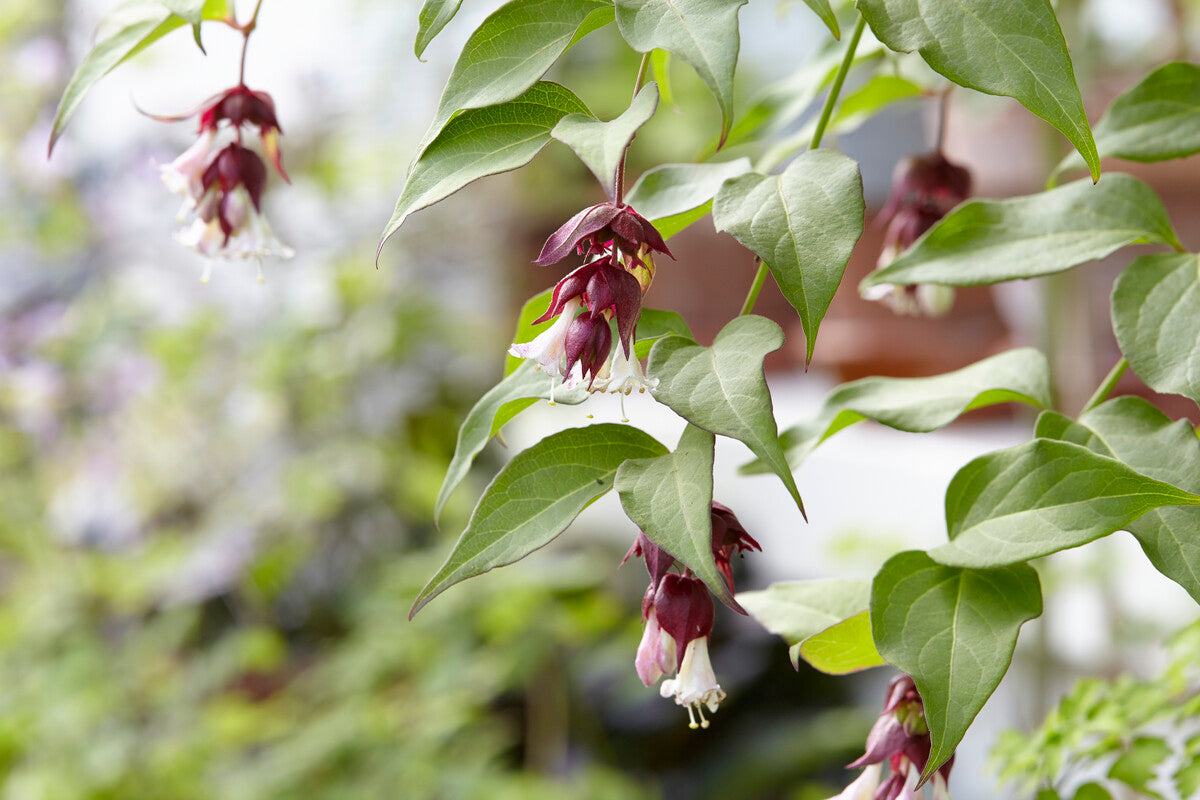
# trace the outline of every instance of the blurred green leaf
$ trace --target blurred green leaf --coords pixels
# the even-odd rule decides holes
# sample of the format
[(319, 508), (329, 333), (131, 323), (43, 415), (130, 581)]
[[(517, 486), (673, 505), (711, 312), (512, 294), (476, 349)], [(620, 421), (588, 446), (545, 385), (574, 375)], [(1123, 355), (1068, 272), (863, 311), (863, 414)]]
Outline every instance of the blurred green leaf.
[(1148, 784), (1154, 779), (1158, 765), (1171, 756), (1171, 748), (1162, 738), (1142, 736), (1135, 739), (1124, 754), (1114, 762), (1108, 773), (1108, 777), (1123, 782), (1141, 794), (1161, 799), (1161, 794), (1149, 788)]

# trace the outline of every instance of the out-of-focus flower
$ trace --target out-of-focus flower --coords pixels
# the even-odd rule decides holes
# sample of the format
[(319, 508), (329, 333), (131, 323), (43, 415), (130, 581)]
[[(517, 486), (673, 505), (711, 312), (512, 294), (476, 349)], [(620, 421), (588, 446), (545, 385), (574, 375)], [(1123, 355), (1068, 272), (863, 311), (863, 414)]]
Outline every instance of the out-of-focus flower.
[(872, 765), (863, 770), (859, 777), (850, 784), (840, 793), (828, 800), (872, 800), (878, 787), (881, 768), (879, 765)]
[[(887, 224), (883, 248), (877, 263), (877, 270), (886, 267), (952, 209), (971, 195), (971, 175), (967, 169), (949, 161), (940, 151), (903, 160), (899, 163), (894, 174), (892, 194), (879, 215), (879, 220)], [(954, 291), (952, 287), (931, 284), (909, 285), (880, 284), (866, 289), (862, 296), (869, 300), (881, 300), (898, 314), (938, 316), (949, 310), (953, 303)]]
[[(159, 169), (167, 189), (184, 197), (179, 220), (193, 219), (176, 236), (177, 240), (207, 257), (232, 259), (257, 258), (267, 255), (292, 256), (292, 251), (277, 240), (262, 214), (261, 199), (266, 184), (267, 170), (261, 158), (242, 144), (242, 127), (249, 126), (257, 128), (265, 152), (281, 176), (288, 180), (282, 165), (278, 142), (280, 131), (273, 101), (268, 94), (239, 85), (208, 99), (195, 109), (180, 116), (151, 116), (164, 121), (175, 121), (198, 116), (198, 139), (176, 159)], [(218, 137), (223, 129), (231, 130), (236, 140), (219, 147)]]
[[(846, 798), (871, 797), (875, 800), (913, 800), (919, 793), (917, 787), (927, 765), (931, 750), (931, 742), (921, 697), (912, 679), (906, 675), (899, 675), (889, 683), (887, 696), (882, 712), (868, 735), (865, 754), (846, 767), (850, 769), (864, 766), (876, 770), (884, 763), (888, 764), (891, 775), (874, 789), (873, 795), (843, 794), (834, 799)], [(932, 781), (934, 800), (950, 800), (947, 783), (954, 759), (952, 755), (933, 775)], [(847, 791), (864, 779), (861, 775)]]

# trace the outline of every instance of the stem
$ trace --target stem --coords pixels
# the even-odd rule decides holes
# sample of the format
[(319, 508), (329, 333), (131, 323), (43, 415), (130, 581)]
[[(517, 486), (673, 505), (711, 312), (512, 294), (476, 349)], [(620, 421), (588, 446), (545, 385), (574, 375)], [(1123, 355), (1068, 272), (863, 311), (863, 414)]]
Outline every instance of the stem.
[(939, 101), (938, 116), (934, 152), (941, 152), (943, 147), (947, 122), (949, 104), (948, 99), (953, 86), (952, 85), (945, 88), (939, 95)]
[(244, 25), (238, 26), (242, 33), (243, 37), (243, 44), (239, 69), (239, 85), (244, 87), (244, 79), (248, 46), (250, 37), (257, 25), (257, 19), (262, 6), (263, 0), (257, 0), (253, 11), (250, 18)]
[(810, 149), (815, 149), (819, 147), (844, 83), (854, 59), (855, 53), (866, 26), (865, 18), (860, 17), (847, 47), (846, 54), (840, 66), (828, 95), (812, 139)]
[[(636, 131), (623, 151), (618, 166), (614, 191), (614, 200), (617, 206), (622, 206), (625, 178), (626, 155), (636, 135)], [(633, 93), (633, 98), (637, 97), (643, 86), (650, 62), (650, 52), (643, 54), (635, 82)]]
[(760, 292), (764, 285), (768, 272), (768, 266), (759, 259), (759, 266), (753, 282), (748, 292), (739, 315), (740, 316), (749, 315), (753, 311)]
[[(811, 142), (810, 149), (815, 149), (819, 147), (854, 59), (855, 53), (866, 26), (865, 18), (860, 16), (854, 31), (847, 45), (846, 53), (832, 84)], [(768, 273), (768, 266), (759, 259), (758, 269), (738, 316), (752, 314)]]
[(1085, 413), (1095, 408), (1106, 400), (1130, 365), (1123, 356), (1117, 362), (1084, 406), (1080, 413)]

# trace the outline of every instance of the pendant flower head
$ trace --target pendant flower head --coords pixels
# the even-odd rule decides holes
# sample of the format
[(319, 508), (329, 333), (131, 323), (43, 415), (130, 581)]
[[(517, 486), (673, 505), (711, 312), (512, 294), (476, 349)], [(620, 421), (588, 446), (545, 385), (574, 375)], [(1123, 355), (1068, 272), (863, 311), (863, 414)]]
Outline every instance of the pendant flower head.
[(629, 206), (606, 202), (583, 210), (566, 222), (548, 238), (534, 263), (545, 266), (552, 265), (574, 252), (585, 256), (617, 251), (631, 257), (640, 265), (640, 256), (645, 252), (661, 252), (673, 258), (663, 239), (653, 225)]
[(717, 567), (725, 577), (731, 592), (735, 590), (730, 559), (735, 553), (743, 553), (748, 550), (756, 550), (760, 552), (762, 548), (748, 533), (737, 519), (732, 510), (720, 503), (713, 501), (711, 505), (712, 551)]
[[(923, 702), (913, 680), (908, 675), (899, 675), (890, 682), (883, 710), (868, 735), (865, 754), (846, 767), (850, 769), (866, 766), (869, 770), (878, 770), (880, 765), (887, 763), (891, 772), (888, 778), (878, 785), (870, 797), (874, 800), (914, 800), (920, 793), (917, 787), (928, 762), (931, 750), (931, 741), (925, 717)], [(934, 800), (950, 800), (947, 783), (954, 759), (952, 755), (934, 774), (932, 780)], [(864, 787), (868, 782), (861, 776), (851, 787), (863, 782)], [(844, 794), (830, 800), (840, 800)], [(848, 797), (859, 797), (852, 793)]]
[[(879, 220), (887, 225), (883, 247), (876, 268), (883, 269), (957, 205), (969, 197), (971, 192), (971, 176), (968, 170), (947, 160), (940, 151), (900, 161), (894, 174), (892, 194), (879, 215)], [(935, 284), (901, 285), (880, 284), (867, 289), (862, 296), (869, 300), (882, 300), (897, 314), (939, 316), (949, 310), (954, 300), (954, 288)]]

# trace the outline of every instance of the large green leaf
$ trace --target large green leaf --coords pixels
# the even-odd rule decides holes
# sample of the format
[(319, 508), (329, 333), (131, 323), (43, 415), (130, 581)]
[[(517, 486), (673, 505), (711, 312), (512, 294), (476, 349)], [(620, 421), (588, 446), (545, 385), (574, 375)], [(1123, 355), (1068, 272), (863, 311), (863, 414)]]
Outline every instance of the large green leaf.
[(967, 567), (988, 567), (1020, 562), (1084, 544), (1123, 528), (1155, 507), (1175, 505), (1200, 505), (1200, 496), (1148, 477), (1113, 458), (1103, 456), (1077, 444), (1047, 439), (1036, 439), (1019, 446), (985, 455), (967, 464), (953, 478), (947, 490), (945, 505), (950, 542), (931, 551), (930, 555), (942, 564)]
[(818, 328), (836, 292), (853, 249), (863, 231), (864, 205), (861, 177), (856, 162), (829, 149), (808, 151), (793, 161), (780, 176), (749, 173), (724, 182), (713, 204), (713, 221), (718, 230), (727, 231), (766, 262), (786, 298), (798, 312), (806, 338), (808, 362), (813, 355)]
[[(1096, 144), (1101, 156), (1146, 163), (1186, 157), (1200, 151), (1200, 66), (1189, 63), (1177, 62), (1164, 65), (1153, 71), (1135, 86), (1117, 97), (1094, 128)], [(1072, 153), (1057, 167), (1056, 172), (1084, 166), (1077, 153)]]
[(1117, 173), (1096, 185), (1085, 179), (1037, 194), (1005, 200), (971, 200), (957, 207), (887, 267), (870, 273), (859, 287), (930, 283), (957, 286), (979, 285), (1050, 274), (1105, 256), (1124, 246), (1148, 243), (1180, 247), (1161, 201), (1150, 186), (1130, 176)]
[(741, 610), (716, 566), (712, 552), (711, 506), (713, 489), (714, 434), (689, 424), (685, 429), (674, 452), (656, 458), (627, 460), (618, 470), (614, 484), (627, 515), (650, 539), (691, 570), (724, 602), (737, 610)]
[[(169, 4), (161, 0), (125, 0), (101, 21), (96, 42), (76, 70), (65, 89), (54, 118), (49, 143), (51, 153), (68, 122), (89, 90), (106, 74), (162, 37), (190, 22), (197, 24), (202, 20), (222, 19), (229, 14), (231, 0), (207, 0), (203, 2), (179, 0)], [(177, 8), (189, 19), (172, 12)]]
[[(866, 418), (906, 432), (929, 432), (945, 426), (967, 411), (1004, 402), (1021, 402), (1040, 407), (1050, 406), (1051, 400), (1049, 367), (1044, 355), (1032, 348), (1020, 348), (995, 355), (961, 369), (941, 375), (919, 378), (868, 377), (842, 385), (829, 395), (815, 419), (787, 429), (781, 437), (790, 464), (795, 470), (816, 447), (835, 434)], [(742, 467), (744, 473), (762, 472), (764, 466), (758, 461)]]
[(654, 114), (658, 106), (659, 96), (657, 84), (651, 82), (642, 88), (634, 98), (629, 108), (614, 120), (602, 122), (586, 114), (571, 114), (563, 117), (552, 131), (552, 136), (572, 148), (583, 162), (595, 175), (610, 198), (615, 200), (617, 173), (622, 159), (635, 134)]
[(1049, 0), (857, 0), (857, 7), (880, 40), (895, 51), (918, 52), (933, 69), (958, 84), (986, 93), (1011, 97), (1061, 131), (1083, 156), (1095, 181), (1100, 177), (1100, 162), (1074, 73), (1067, 45)]
[(934, 563), (924, 552), (911, 551), (898, 554), (885, 563), (873, 580), (870, 605), (873, 636), (881, 654), (889, 662), (912, 677), (922, 698), (931, 738), (931, 752), (923, 777), (928, 777), (950, 757), (970, 725), (1009, 667), (1021, 624), (1042, 614), (1041, 588), (1037, 573), (1025, 563), (997, 569), (962, 569)]
[[(843, 675), (886, 664), (875, 645), (872, 633), (869, 610), (864, 610), (808, 638), (794, 648), (803, 659), (815, 668), (828, 674)], [(793, 664), (797, 660), (793, 654)]]
[(769, 631), (784, 638), (790, 646), (790, 653), (795, 666), (802, 654), (801, 645), (812, 637), (831, 629), (868, 609), (870, 587), (867, 581), (836, 579), (815, 580), (774, 583), (764, 590), (740, 592), (735, 597), (752, 617)]
[(1200, 404), (1200, 279), (1197, 274), (1200, 263), (1195, 254), (1154, 254), (1137, 258), (1126, 267), (1115, 283), (1112, 298), (1113, 327), (1121, 350), (1137, 375), (1149, 386), (1157, 391), (1183, 395)]
[[(558, 382), (539, 370), (533, 361), (525, 361), (512, 373), (491, 389), (473, 406), (459, 430), (456, 448), (437, 498), (434, 515), (437, 519), (454, 489), (458, 486), (466, 475), (475, 457), (500, 428), (497, 417), (502, 406), (517, 400), (549, 399), (551, 382)], [(576, 406), (589, 396), (585, 388), (567, 389), (559, 386), (554, 393), (554, 401)]]
[(414, 45), (414, 53), (419, 59), (429, 44), (454, 17), (461, 6), (462, 0), (425, 0), (418, 15), (418, 30)]
[(616, 20), (622, 35), (632, 48), (644, 54), (656, 49), (666, 50), (691, 65), (716, 98), (722, 113), (721, 144), (729, 133), (733, 117), (733, 83), (740, 43), (737, 12), (749, 0), (616, 0)]
[(749, 315), (735, 318), (720, 331), (711, 347), (704, 347), (683, 336), (668, 336), (655, 344), (649, 356), (648, 374), (659, 381), (653, 396), (693, 424), (708, 431), (742, 441), (779, 476), (803, 513), (802, 501), (780, 445), (770, 397), (762, 367), (765, 355), (781, 347), (785, 338), (778, 325), (762, 317)]
[[(1058, 414), (1047, 412), (1038, 421), (1037, 435), (1074, 442), (1101, 454), (1116, 458), (1144, 475), (1194, 493), (1200, 493), (1200, 441), (1187, 420), (1173, 421), (1147, 401), (1136, 396), (1115, 398), (1085, 413), (1075, 422)], [(1128, 529), (1138, 540), (1149, 559), (1160, 572), (1178, 583), (1200, 603), (1200, 508), (1170, 506), (1152, 510), (1129, 524)]]
[(563, 116), (573, 113), (588, 113), (586, 106), (566, 88), (551, 82), (541, 82), (534, 85), (520, 97), (499, 105), (465, 111), (450, 121), (424, 150), (410, 169), (393, 214), (381, 237), (379, 250), (411, 213), (434, 204), (479, 178), (517, 168), (526, 164), (551, 140), (551, 131)]
[(585, 507), (610, 490), (618, 467), (625, 459), (654, 457), (666, 453), (666, 449), (650, 436), (631, 426), (607, 423), (562, 431), (548, 437), (516, 456), (493, 480), (476, 506), (470, 520), (444, 565), (420, 592), (410, 612), (410, 618), (437, 595), (457, 583), (500, 566), (513, 563), (550, 542), (564, 530)]
[(674, 235), (702, 217), (710, 211), (713, 198), (724, 181), (751, 171), (751, 164), (747, 157), (727, 162), (692, 164), (667, 164), (656, 167), (642, 174), (626, 196), (626, 202), (655, 225), (664, 239)]
[(434, 140), (452, 118), (460, 111), (498, 105), (522, 96), (535, 84), (574, 41), (577, 33), (593, 13), (608, 14), (611, 21), (611, 3), (604, 0), (511, 0), (485, 19), (466, 41), (448, 80), (425, 141)]

